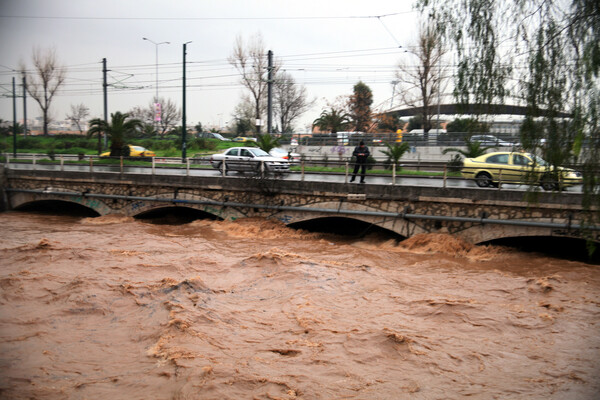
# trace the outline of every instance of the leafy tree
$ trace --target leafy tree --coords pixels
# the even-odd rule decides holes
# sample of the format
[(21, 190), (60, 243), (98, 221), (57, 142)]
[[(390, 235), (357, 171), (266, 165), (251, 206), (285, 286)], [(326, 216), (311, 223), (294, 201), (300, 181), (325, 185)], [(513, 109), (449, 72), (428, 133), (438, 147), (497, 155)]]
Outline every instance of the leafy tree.
[(423, 124), (423, 118), (421, 114), (418, 114), (413, 117), (410, 118), (408, 122), (407, 131), (409, 132), (415, 129), (421, 129), (421, 128)]
[(350, 115), (342, 110), (335, 109), (333, 106), (329, 111), (325, 110), (321, 113), (319, 117), (313, 121), (313, 127), (318, 127), (322, 131), (331, 131), (331, 133), (335, 133), (346, 130), (351, 124), (351, 119)]
[(382, 153), (388, 157), (387, 162), (391, 165), (395, 165), (399, 168), (399, 161), (405, 153), (410, 150), (410, 144), (403, 142), (405, 143), (392, 143), (394, 144), (385, 143), (387, 150), (383, 150)]
[(50, 121), (49, 111), (52, 101), (58, 90), (64, 82), (67, 69), (59, 65), (56, 57), (55, 50), (51, 49), (44, 52), (38, 48), (34, 48), (32, 57), (34, 72), (32, 73), (27, 70), (24, 64), (21, 65), (21, 73), (26, 79), (26, 90), (41, 108), (43, 116), (43, 131), (44, 135), (48, 135), (48, 125)]
[(247, 132), (251, 132), (253, 130), (254, 126), (252, 123), (249, 119), (241, 118), (236, 118), (235, 121), (235, 131), (237, 135), (243, 135)]
[(377, 128), (381, 131), (395, 132), (399, 129), (402, 129), (405, 124), (399, 117), (396, 113), (382, 113), (374, 116), (377, 122)]
[(233, 121), (235, 121), (235, 131), (239, 134), (244, 134), (248, 132), (257, 132), (256, 126), (254, 123), (255, 118), (254, 115), (255, 110), (251, 100), (249, 96), (243, 95), (240, 101), (236, 106), (232, 114)]
[(84, 133), (81, 127), (81, 122), (89, 116), (89, 108), (82, 103), (76, 105), (71, 105), (71, 113), (66, 115), (66, 118), (75, 124), (80, 133)]
[(130, 114), (118, 112), (116, 112), (111, 114), (111, 122), (110, 124), (102, 119), (97, 118), (90, 121), (90, 128), (88, 131), (88, 136), (98, 135), (98, 152), (101, 153), (101, 143), (100, 139), (103, 132), (108, 135), (111, 141), (110, 152), (110, 156), (129, 156), (129, 149), (126, 144), (126, 140), (128, 136), (143, 128), (143, 123), (137, 119), (128, 119)]
[(349, 102), (350, 116), (355, 126), (355, 131), (366, 132), (370, 130), (372, 123), (372, 114), (370, 106), (373, 102), (373, 97), (372, 92), (368, 85), (360, 81), (353, 87), (353, 95), (350, 97)]
[(199, 121), (195, 126), (194, 128), (197, 133), (202, 133), (203, 129), (202, 131), (202, 125)]
[(293, 132), (293, 128), (292, 123), (305, 112), (314, 104), (314, 100), (310, 101), (307, 100), (307, 92), (305, 86), (298, 86), (292, 76), (285, 72), (278, 72), (275, 77), (275, 81), (273, 86), (275, 111), (281, 125), (281, 133), (288, 133)]
[[(444, 0), (419, 0), (419, 7), (434, 19), (441, 33), (452, 41), (456, 50), (458, 66), (454, 95), (461, 105), (473, 105), (484, 111), (486, 103), (501, 102), (509, 95), (527, 107), (526, 123), (521, 130), (521, 141), (532, 152), (541, 141), (537, 138), (540, 123), (546, 138), (546, 160), (555, 168), (564, 162), (576, 159), (582, 163), (583, 181), (583, 206), (590, 211), (587, 224), (600, 224), (600, 179), (597, 172), (600, 155), (600, 98), (598, 94), (600, 66), (600, 3), (596, 0), (468, 0), (458, 2), (448, 2)], [(515, 66), (526, 66), (517, 70)]]
[(267, 152), (271, 151), (272, 149), (277, 147), (280, 145), (279, 140), (280, 142), (280, 138), (274, 136), (268, 133), (264, 133), (266, 134), (259, 134), (257, 139), (257, 143), (258, 147)]
[(489, 132), (489, 128), (487, 124), (472, 118), (457, 118), (446, 125), (446, 131), (449, 133), (454, 132), (471, 134), (480, 133), (485, 133)]

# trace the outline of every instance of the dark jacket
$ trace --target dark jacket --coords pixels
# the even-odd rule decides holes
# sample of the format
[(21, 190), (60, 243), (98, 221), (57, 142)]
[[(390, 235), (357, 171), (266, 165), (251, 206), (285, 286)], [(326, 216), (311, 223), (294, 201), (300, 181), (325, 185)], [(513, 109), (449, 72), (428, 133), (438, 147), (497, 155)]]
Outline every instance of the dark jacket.
[(356, 146), (352, 154), (356, 158), (356, 162), (361, 163), (366, 163), (368, 158), (370, 154), (370, 152), (367, 146)]

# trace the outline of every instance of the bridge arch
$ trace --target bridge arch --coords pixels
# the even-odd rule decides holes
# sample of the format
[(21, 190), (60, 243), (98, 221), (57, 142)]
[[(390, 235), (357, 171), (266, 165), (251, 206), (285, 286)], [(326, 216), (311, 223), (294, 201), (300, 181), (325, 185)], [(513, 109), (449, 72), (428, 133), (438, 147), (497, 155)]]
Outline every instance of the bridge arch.
[[(269, 217), (277, 219), (288, 225), (298, 226), (305, 222), (319, 219), (336, 217), (355, 220), (363, 222), (369, 225), (373, 225), (379, 228), (390, 231), (400, 236), (409, 237), (419, 233), (427, 233), (427, 230), (415, 223), (404, 219), (380, 215), (376, 214), (388, 211), (358, 203), (329, 201), (308, 204), (302, 207), (302, 210), (287, 210), (276, 212)], [(359, 212), (363, 212), (366, 214), (357, 214), (341, 212), (337, 214), (329, 210), (342, 210), (340, 209)], [(367, 214), (372, 212), (372, 216)]]
[[(523, 237), (559, 237), (566, 238), (581, 239), (581, 236), (578, 236), (576, 231), (570, 231), (567, 229), (556, 229), (544, 227), (526, 226), (508, 225), (482, 224), (480, 225), (472, 226), (455, 234), (474, 244), (478, 244), (500, 239), (507, 239)], [(533, 222), (548, 223), (566, 223), (569, 221), (563, 220), (550, 219), (544, 218), (540, 218)]]
[[(188, 192), (179, 192), (176, 199), (172, 201), (154, 201), (150, 198), (127, 201), (120, 212), (128, 216), (137, 217), (160, 212), (167, 209), (186, 209), (205, 214), (207, 217), (220, 220), (234, 220), (246, 216), (239, 210), (232, 207), (210, 204), (201, 204), (204, 203), (214, 203), (213, 199)], [(152, 197), (169, 199), (173, 197), (173, 191), (156, 192)]]
[[(36, 205), (42, 206), (52, 204), (62, 205), (69, 204), (74, 205), (80, 209), (85, 209), (89, 210), (91, 215), (102, 216), (110, 213), (111, 209), (104, 201), (97, 199), (87, 198), (80, 196), (66, 196), (51, 194), (24, 192), (13, 192), (9, 198), (9, 202), (12, 209), (36, 208)], [(53, 191), (57, 191), (55, 188)]]
[(95, 210), (89, 207), (73, 202), (62, 199), (40, 199), (22, 203), (13, 209), (20, 211), (49, 211), (53, 213), (62, 214), (91, 217), (97, 217), (101, 215)]

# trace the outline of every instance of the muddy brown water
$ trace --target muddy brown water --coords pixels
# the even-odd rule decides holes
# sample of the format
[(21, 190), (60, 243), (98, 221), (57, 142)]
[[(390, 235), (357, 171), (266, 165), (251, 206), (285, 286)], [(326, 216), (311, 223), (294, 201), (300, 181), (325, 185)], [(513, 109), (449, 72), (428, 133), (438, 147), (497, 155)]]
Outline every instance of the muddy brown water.
[(250, 219), (233, 222), (199, 220), (182, 225), (157, 225), (121, 216), (90, 218), (11, 212), (0, 214), (0, 399), (465, 399), (594, 399), (600, 397), (600, 275), (597, 266), (494, 246), (473, 246), (446, 235), (424, 235), (401, 242), (375, 235), (352, 241), (338, 236), (296, 231), (272, 221)]

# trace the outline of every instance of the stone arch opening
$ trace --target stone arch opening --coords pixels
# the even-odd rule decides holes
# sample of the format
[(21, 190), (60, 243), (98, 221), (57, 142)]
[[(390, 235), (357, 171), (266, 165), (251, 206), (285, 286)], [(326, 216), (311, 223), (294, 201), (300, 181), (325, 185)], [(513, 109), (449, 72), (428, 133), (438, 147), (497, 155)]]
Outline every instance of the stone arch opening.
[(180, 225), (189, 223), (199, 219), (220, 220), (224, 220), (222, 218), (202, 210), (189, 207), (171, 206), (159, 207), (148, 210), (134, 216), (134, 218), (158, 225)]
[(336, 216), (332, 217), (322, 217), (305, 220), (287, 225), (292, 228), (306, 230), (312, 232), (328, 233), (355, 238), (360, 238), (369, 235), (375, 235), (400, 241), (406, 238), (391, 230), (379, 226), (373, 223), (354, 218)]
[(519, 237), (509, 237), (501, 238), (479, 243), (481, 245), (485, 245), (489, 244), (494, 245), (510, 247), (528, 253), (540, 253), (552, 257), (584, 262), (589, 263), (600, 264), (600, 251), (597, 250), (590, 256), (588, 252), (588, 243), (583, 239), (570, 237), (552, 236), (521, 236)]
[(94, 209), (79, 203), (55, 199), (48, 200), (37, 200), (24, 203), (14, 207), (14, 210), (40, 213), (56, 215), (64, 215), (86, 217), (97, 217), (101, 215)]

